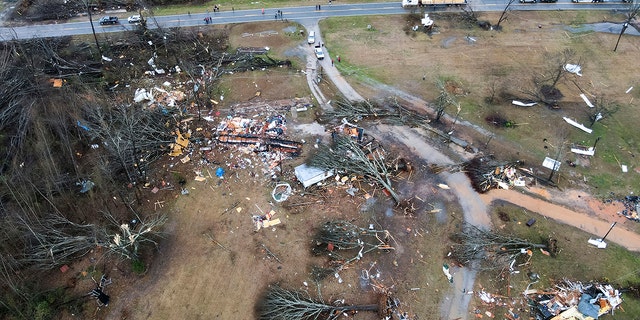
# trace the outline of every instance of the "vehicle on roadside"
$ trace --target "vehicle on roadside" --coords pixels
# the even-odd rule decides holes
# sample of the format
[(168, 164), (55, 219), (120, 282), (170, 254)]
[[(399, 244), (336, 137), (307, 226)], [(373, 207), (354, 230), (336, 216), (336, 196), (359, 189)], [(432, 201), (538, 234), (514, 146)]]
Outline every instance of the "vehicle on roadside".
[(451, 6), (459, 7), (463, 7), (467, 5), (467, 0), (402, 0), (402, 7), (411, 9), (421, 7), (419, 8), (426, 7), (431, 7), (435, 8), (440, 7), (453, 7)]
[(539, 0), (540, 3), (555, 3), (559, 0)]
[(308, 35), (307, 40), (308, 44), (311, 44), (315, 43), (315, 31), (310, 31)]
[(520, 3), (535, 3), (538, 1), (536, 0), (519, 0)]
[(139, 15), (133, 15), (129, 17), (128, 17), (127, 21), (132, 24), (139, 23), (142, 21), (142, 17)]
[(100, 19), (99, 21), (100, 25), (109, 25), (118, 24), (119, 22), (118, 17), (112, 16), (105, 16), (101, 18)]
[(323, 60), (325, 56), (324, 57), (324, 53), (322, 47), (315, 47), (315, 54), (318, 60)]

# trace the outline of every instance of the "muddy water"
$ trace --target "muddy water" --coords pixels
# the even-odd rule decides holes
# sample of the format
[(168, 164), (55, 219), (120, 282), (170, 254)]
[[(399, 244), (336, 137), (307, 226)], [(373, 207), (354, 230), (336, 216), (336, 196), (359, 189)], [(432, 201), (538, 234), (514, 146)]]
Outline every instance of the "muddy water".
[[(567, 26), (566, 29), (573, 33), (579, 33), (591, 31), (596, 32), (610, 33), (615, 34), (619, 34), (623, 27), (622, 23), (601, 22), (603, 23), (584, 24), (578, 27), (573, 27)], [(628, 27), (625, 31), (625, 35), (631, 35), (640, 36), (640, 32), (632, 27)]]

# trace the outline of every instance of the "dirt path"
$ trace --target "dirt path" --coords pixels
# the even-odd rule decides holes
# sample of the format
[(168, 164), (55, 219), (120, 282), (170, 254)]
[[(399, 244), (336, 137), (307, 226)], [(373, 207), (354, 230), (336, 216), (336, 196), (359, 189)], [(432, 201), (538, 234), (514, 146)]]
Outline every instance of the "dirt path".
[[(479, 196), (485, 204), (489, 205), (493, 202), (499, 200), (508, 202), (522, 207), (528, 210), (533, 211), (562, 223), (576, 227), (586, 232), (593, 234), (595, 238), (600, 238), (610, 229), (612, 222), (626, 219), (622, 217), (617, 218), (609, 215), (607, 220), (604, 220), (602, 214), (597, 217), (591, 216), (589, 212), (574, 211), (562, 206), (532, 197), (516, 190), (493, 190), (488, 193)], [(622, 227), (615, 227), (607, 237), (607, 241), (616, 243), (632, 251), (640, 251), (640, 235), (631, 231), (627, 230)], [(587, 240), (585, 238), (585, 245)]]
[[(463, 210), (464, 220), (481, 228), (490, 229), (491, 223), (485, 203), (474, 190), (465, 174), (461, 172), (453, 173), (445, 172), (439, 175), (455, 195)], [(445, 165), (455, 163), (451, 159), (426, 142), (427, 140), (416, 130), (405, 127), (379, 125), (375, 129), (377, 135), (409, 147), (416, 157), (427, 163)], [(441, 319), (467, 319), (469, 305), (472, 296), (464, 293), (473, 291), (476, 274), (476, 271), (466, 268), (459, 268), (455, 267), (450, 270), (454, 278), (452, 289), (444, 296), (441, 308)]]
[[(307, 78), (311, 91), (323, 107), (326, 108), (329, 101), (326, 100), (320, 91), (315, 80), (319, 69), (322, 68), (322, 73), (327, 76), (334, 84), (345, 98), (351, 101), (361, 101), (366, 100), (358, 93), (351, 86), (342, 76), (336, 68), (332, 64), (331, 55), (327, 48), (323, 47), (326, 57), (322, 60), (318, 60), (313, 53), (313, 46), (309, 46), (309, 55), (307, 61)], [(316, 31), (316, 43), (322, 43), (323, 41), (317, 18), (304, 23), (303, 24), (307, 32), (312, 31)]]

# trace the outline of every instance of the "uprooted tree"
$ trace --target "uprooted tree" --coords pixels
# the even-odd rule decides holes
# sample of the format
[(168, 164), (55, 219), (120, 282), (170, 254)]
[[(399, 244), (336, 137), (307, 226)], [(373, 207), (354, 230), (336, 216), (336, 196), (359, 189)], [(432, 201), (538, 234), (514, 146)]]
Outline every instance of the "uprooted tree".
[(333, 320), (343, 317), (343, 313), (359, 311), (371, 311), (376, 312), (379, 316), (384, 317), (389, 315), (396, 303), (396, 302), (387, 296), (383, 295), (379, 298), (377, 304), (363, 305), (334, 305), (313, 299), (307, 292), (301, 291), (287, 290), (277, 285), (271, 285), (257, 307), (258, 319), (263, 320), (312, 320), (322, 319)]
[[(378, 250), (390, 250), (395, 249), (388, 243), (393, 239), (387, 230), (381, 230), (362, 228), (349, 222), (339, 221), (329, 221), (323, 224), (318, 230), (313, 238), (312, 253), (316, 255), (327, 255), (336, 266), (331, 270), (334, 271), (361, 259), (365, 254)], [(315, 270), (317, 275), (327, 274)], [(342, 256), (346, 253), (354, 256), (348, 257)], [(314, 275), (315, 279), (323, 277)]]
[(542, 102), (549, 106), (555, 107), (563, 96), (562, 92), (558, 88), (558, 84), (564, 79), (568, 72), (566, 65), (571, 64), (581, 67), (581, 58), (576, 57), (576, 52), (570, 48), (568, 48), (560, 52), (550, 53), (545, 54), (545, 64), (542, 70), (534, 75), (531, 80), (533, 85), (532, 89), (524, 91), (531, 99)]
[(610, 101), (604, 97), (598, 97), (593, 104), (594, 107), (589, 109), (585, 111), (587, 113), (589, 120), (589, 128), (593, 128), (596, 122), (609, 117), (616, 113), (620, 108), (620, 106)]
[(370, 143), (363, 147), (350, 137), (339, 134), (335, 134), (331, 145), (321, 145), (317, 151), (310, 159), (309, 164), (313, 166), (329, 170), (337, 169), (350, 174), (362, 175), (380, 184), (390, 195), (397, 204), (401, 202), (397, 193), (393, 189), (390, 176), (390, 167), (387, 165), (384, 151)]
[[(480, 193), (485, 193), (492, 189), (498, 188), (501, 183), (507, 183), (514, 177), (510, 174), (521, 165), (520, 161), (508, 162), (499, 162), (487, 157), (476, 157), (464, 163), (461, 166), (465, 173), (470, 179), (475, 190)], [(460, 165), (455, 165), (452, 169), (460, 169)]]
[(329, 122), (335, 119), (345, 119), (346, 121), (354, 123), (363, 119), (380, 121), (392, 125), (404, 125), (412, 127), (427, 127), (430, 121), (427, 117), (403, 106), (394, 100), (389, 100), (383, 105), (371, 103), (370, 101), (362, 101), (354, 102), (343, 99), (337, 100), (333, 110), (328, 110), (324, 112), (321, 118), (322, 121)]
[(531, 256), (531, 250), (539, 248), (547, 249), (549, 245), (542, 243), (535, 243), (526, 239), (522, 239), (509, 235), (504, 235), (477, 227), (468, 223), (464, 223), (460, 231), (450, 235), (454, 243), (451, 248), (451, 257), (461, 264), (471, 268), (475, 268), (483, 270), (504, 270), (508, 269), (518, 262), (518, 265), (527, 263)]
[(436, 112), (435, 121), (440, 123), (441, 117), (445, 115), (445, 110), (450, 106), (455, 106), (459, 112), (460, 108), (460, 104), (454, 94), (448, 89), (446, 80), (440, 79), (436, 79), (436, 86), (439, 91), (439, 94), (434, 103)]
[(123, 257), (137, 260), (141, 244), (148, 243), (155, 243), (157, 237), (161, 236), (161, 227), (166, 221), (166, 215), (152, 215), (142, 218), (136, 215), (135, 223), (119, 223), (109, 212), (97, 212), (101, 217), (110, 222), (105, 224), (89, 223), (78, 223), (68, 218), (54, 206), (49, 206), (47, 212), (37, 208), (39, 202), (52, 203), (52, 199), (36, 191), (36, 198), (30, 198), (29, 194), (22, 189), (18, 189), (5, 180), (2, 184), (9, 192), (19, 209), (13, 209), (13, 205), (9, 205), (3, 223), (4, 231), (1, 239), (5, 250), (14, 258), (8, 261), (14, 261), (16, 266), (41, 270), (51, 269), (78, 258), (99, 247)]

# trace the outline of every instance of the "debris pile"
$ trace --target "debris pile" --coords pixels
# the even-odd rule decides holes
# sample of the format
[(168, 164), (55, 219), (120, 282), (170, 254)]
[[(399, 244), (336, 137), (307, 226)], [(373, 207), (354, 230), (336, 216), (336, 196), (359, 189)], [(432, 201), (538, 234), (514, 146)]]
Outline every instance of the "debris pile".
[[(151, 108), (160, 107), (168, 107), (172, 108), (176, 106), (181, 101), (185, 100), (186, 96), (184, 92), (179, 90), (172, 90), (168, 91), (163, 89), (156, 86), (154, 88), (147, 90), (143, 88), (139, 88), (135, 90), (134, 97), (134, 102), (139, 103), (144, 103), (147, 107)], [(170, 87), (172, 85), (168, 82), (164, 84), (166, 87)]]
[(633, 195), (633, 194), (621, 197), (611, 193), (609, 198), (604, 199), (602, 203), (606, 203), (610, 204), (616, 202), (620, 202), (625, 208), (617, 212), (617, 214), (621, 215), (628, 219), (633, 221), (640, 222), (640, 196)]
[(484, 193), (492, 189), (500, 188), (504, 189), (508, 189), (515, 186), (518, 187), (525, 187), (527, 184), (527, 178), (523, 175), (518, 167), (520, 163), (518, 162), (503, 164), (493, 164), (485, 159), (481, 158), (475, 158), (464, 164), (464, 170), (471, 180), (475, 189), (480, 193)]
[(640, 197), (631, 195), (624, 197), (624, 199), (620, 201), (622, 202), (626, 208), (619, 213), (627, 218), (627, 219), (635, 221), (640, 221), (640, 217), (638, 213), (640, 210)]
[(544, 290), (530, 289), (525, 291), (524, 294), (530, 301), (536, 316), (544, 319), (548, 319), (559, 316), (563, 319), (584, 318), (588, 319), (591, 318), (596, 319), (600, 316), (609, 313), (613, 314), (615, 309), (622, 303), (621, 293), (610, 285), (597, 283), (587, 284), (565, 280), (561, 283), (556, 285), (553, 290)]
[(276, 213), (275, 211), (271, 210), (271, 211), (265, 214), (261, 215), (253, 215), (252, 217), (256, 230), (257, 231), (264, 228), (268, 228), (277, 225), (281, 223), (280, 219), (278, 218), (273, 219), (273, 217)]
[(219, 124), (216, 130), (217, 134), (217, 141), (230, 144), (241, 144), (253, 147), (254, 152), (274, 151), (278, 151), (291, 154), (295, 156), (299, 155), (302, 151), (302, 144), (298, 142), (279, 138), (285, 135), (286, 131), (286, 119), (284, 115), (277, 114), (268, 116), (264, 119), (252, 119), (244, 117), (235, 117), (229, 116)]

